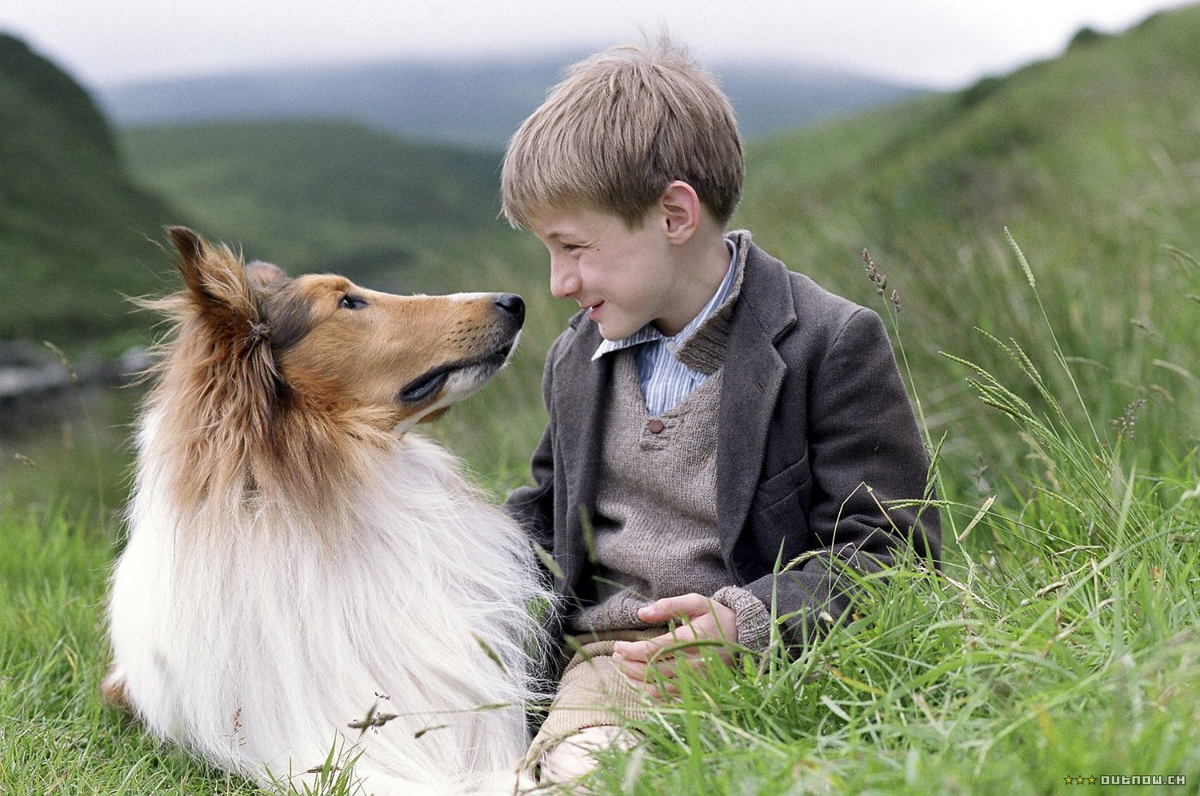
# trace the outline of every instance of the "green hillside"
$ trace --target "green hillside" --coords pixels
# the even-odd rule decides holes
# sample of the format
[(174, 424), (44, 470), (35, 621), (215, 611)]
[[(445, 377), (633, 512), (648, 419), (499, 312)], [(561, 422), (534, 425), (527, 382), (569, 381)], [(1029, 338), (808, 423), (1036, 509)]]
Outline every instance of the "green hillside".
[[(1141, 427), (1184, 440), (1197, 436), (1197, 305), (1185, 295), (1200, 293), (1194, 269), (1181, 271), (1164, 245), (1200, 255), (1199, 161), (1200, 8), (1155, 16), (1124, 36), (1080, 36), (1064, 56), (973, 87), (756, 143), (749, 148), (747, 191), (734, 225), (749, 227), (763, 246), (826, 286), (883, 312), (888, 306), (864, 275), (860, 252), (869, 249), (901, 299), (899, 341), (905, 343), (913, 383), (934, 437), (950, 433), (945, 451), (951, 476), (970, 480), (969, 470), (1011, 468), (1015, 454), (1007, 421), (981, 410), (965, 385), (962, 368), (937, 355), (943, 349), (1007, 374), (1020, 375), (1008, 356), (971, 330), (975, 325), (1002, 337), (1014, 335), (1034, 356), (1051, 357), (1052, 344), (1037, 304), (1003, 232), (1007, 226), (1032, 262), (1041, 298), (1102, 437), (1130, 403), (1146, 398)], [(535, 301), (512, 396), (496, 397), (507, 406), (505, 438), (521, 451), (535, 438), (541, 418), (535, 385), (542, 354), (570, 307), (548, 300), (544, 254), (532, 238), (509, 232), (495, 214), (497, 153), (420, 148), (350, 125), (330, 123), (267, 123), (126, 131), (122, 141), (139, 176), (186, 211), (209, 235), (242, 244), (251, 256), (274, 259), (292, 270), (336, 269), (391, 290), (518, 289)], [(965, 423), (995, 437), (983, 447), (953, 432)], [(1061, 369), (1046, 375), (1059, 393), (1074, 389)]]
[(121, 294), (140, 294), (162, 289), (163, 260), (145, 238), (158, 236), (161, 225), (179, 218), (165, 203), (133, 184), (119, 157), (112, 133), (90, 97), (70, 76), (11, 36), (0, 34), (0, 271), (5, 291), (5, 309), (0, 315), (0, 339), (19, 337), (45, 338), (67, 345), (109, 336), (145, 324), (130, 315)]
[[(1101, 436), (1113, 437), (1112, 420), (1142, 398), (1139, 438), (1195, 442), (1200, 433), (1199, 269), (1165, 247), (1200, 254), (1200, 6), (1154, 16), (1121, 37), (1080, 36), (1063, 56), (957, 92), (771, 140), (750, 150), (747, 195), (734, 222), (751, 228), (761, 244), (831, 288), (883, 312), (888, 303), (865, 277), (860, 251), (867, 247), (900, 296), (899, 330), (934, 437), (949, 432), (947, 455), (959, 454), (960, 475), (979, 455), (982, 409), (967, 393), (964, 369), (936, 355), (939, 349), (965, 356), (1001, 374), (1020, 376), (1018, 365), (971, 327), (1016, 340), (1040, 363), (1054, 362), (1053, 345), (1037, 301), (1039, 295)], [(983, 454), (1007, 451), (1004, 466), (991, 462), (993, 475), (1012, 465), (1011, 424), (1001, 420)], [(1037, 285), (1035, 296), (1004, 233), (1006, 226), (1029, 259)], [(1060, 396), (1076, 391), (1061, 368), (1045, 374)], [(1150, 455), (1170, 456), (1161, 445), (1143, 445)]]
[(397, 270), (427, 263), (422, 250), (457, 246), (456, 237), (504, 233), (504, 225), (497, 221), (498, 153), (410, 143), (351, 122), (258, 122), (134, 129), (122, 132), (123, 143), (133, 169), (149, 186), (170, 197), (211, 236), (240, 243), (251, 256), (272, 258), (296, 271), (323, 269), (342, 271), (356, 278), (372, 277), (395, 282)]

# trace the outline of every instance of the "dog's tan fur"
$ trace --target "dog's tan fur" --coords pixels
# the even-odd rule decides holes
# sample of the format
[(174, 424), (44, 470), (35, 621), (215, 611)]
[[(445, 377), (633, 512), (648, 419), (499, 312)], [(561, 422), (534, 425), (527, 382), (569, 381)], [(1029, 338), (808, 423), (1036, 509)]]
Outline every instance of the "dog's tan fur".
[[(361, 445), (388, 446), (397, 426), (436, 419), (447, 407), (433, 409), (443, 391), (413, 405), (396, 400), (401, 387), (434, 368), (481, 359), (504, 345), (490, 293), (467, 300), (442, 296), (400, 296), (365, 289), (338, 275), (309, 275), (290, 280), (277, 266), (256, 262), (247, 267), (227, 246), (211, 246), (186, 228), (171, 228), (186, 291), (145, 305), (175, 318), (178, 325), (170, 356), (162, 361), (152, 402), (191, 404), (196, 416), (173, 412), (164, 431), (176, 438), (189, 463), (180, 470), (177, 496), (184, 505), (194, 505), (212, 489), (225, 495), (233, 479), (250, 475), (249, 489), (281, 479), (279, 486), (303, 506), (330, 499), (330, 490), (358, 481)], [(348, 310), (338, 306), (345, 297), (367, 302), (362, 309)]]

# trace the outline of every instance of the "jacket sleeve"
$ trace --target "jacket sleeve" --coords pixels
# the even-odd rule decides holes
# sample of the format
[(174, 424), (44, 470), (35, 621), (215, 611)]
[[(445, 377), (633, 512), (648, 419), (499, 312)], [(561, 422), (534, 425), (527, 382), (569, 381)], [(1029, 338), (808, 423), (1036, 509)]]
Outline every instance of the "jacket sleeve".
[[(554, 460), (556, 421), (553, 399), (553, 365), (562, 337), (550, 346), (542, 379), (543, 399), (549, 418), (541, 439), (531, 458), (532, 485), (519, 487), (511, 493), (504, 505), (504, 510), (523, 527), (532, 543), (540, 547), (538, 563), (547, 584), (554, 584), (558, 580), (546, 562), (553, 562), (555, 510), (555, 464)], [(564, 662), (560, 653), (564, 630), (564, 611), (562, 599), (558, 597), (541, 613), (542, 641), (533, 659), (533, 672), (536, 682), (547, 688), (559, 681)], [(532, 731), (536, 730), (545, 714), (530, 710), (526, 717)]]
[(872, 572), (894, 564), (897, 549), (912, 543), (918, 556), (940, 557), (940, 523), (936, 509), (890, 507), (889, 502), (926, 499), (929, 462), (881, 317), (861, 307), (848, 317), (822, 359), (810, 370), (807, 431), (811, 500), (806, 508), (799, 499), (761, 509), (784, 526), (775, 530), (781, 535), (795, 533), (806, 524), (796, 513), (806, 511), (810, 536), (798, 560), (780, 562), (782, 570), (749, 583), (745, 587), (781, 618), (785, 641), (794, 646), (821, 629), (821, 624), (846, 612), (852, 600), (845, 564), (860, 572)]
[(541, 439), (531, 458), (531, 473), (534, 485), (518, 487), (510, 494), (504, 505), (505, 511), (524, 527), (531, 540), (549, 554), (553, 555), (554, 519), (554, 438), (556, 425), (552, 398), (553, 366), (559, 341), (555, 340), (548, 353), (542, 381), (543, 399), (549, 418)]

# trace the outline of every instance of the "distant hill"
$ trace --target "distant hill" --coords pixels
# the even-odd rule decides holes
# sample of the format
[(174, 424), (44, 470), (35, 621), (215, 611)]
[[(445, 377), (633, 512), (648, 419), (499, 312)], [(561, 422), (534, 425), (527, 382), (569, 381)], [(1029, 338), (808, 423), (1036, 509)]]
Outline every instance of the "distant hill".
[[(1080, 35), (1064, 55), (953, 93), (926, 97), (749, 143), (746, 193), (733, 224), (750, 228), (760, 245), (825, 286), (885, 313), (896, 288), (908, 365), (935, 437), (964, 422), (984, 434), (978, 404), (966, 394), (963, 369), (938, 356), (938, 349), (966, 355), (1020, 384), (1015, 363), (970, 328), (1018, 337), (1043, 366), (1056, 356), (1039, 307), (1003, 233), (1007, 226), (1029, 256), (1046, 309), (1096, 418), (1115, 418), (1141, 397), (1151, 402), (1142, 423), (1161, 423), (1156, 433), (1194, 438), (1200, 425), (1200, 305), (1200, 268), (1178, 265), (1163, 247), (1168, 244), (1200, 257), (1200, 7), (1156, 16), (1121, 36)], [(572, 304), (548, 299), (546, 254), (530, 236), (511, 233), (494, 216), (494, 181), (500, 153), (423, 155), (386, 136), (339, 124), (265, 123), (123, 131), (122, 138), (141, 177), (232, 241), (255, 242), (255, 257), (279, 252), (286, 266), (351, 268), (374, 261), (369, 275), (407, 287), (520, 290), (532, 303), (517, 372), (481, 398), (496, 405), (497, 436), (533, 445), (540, 428), (537, 377), (546, 347)], [(984, 466), (955, 433), (946, 451), (957, 478)], [(882, 298), (865, 276), (860, 252), (869, 248), (890, 282)], [(439, 194), (436, 175), (445, 173), (470, 186), (466, 193)], [(492, 463), (498, 452), (473, 453), (469, 427), (454, 446)], [(1048, 377), (1063, 396), (1073, 389), (1055, 368)], [(417, 253), (403, 269), (404, 252)]]
[[(1055, 263), (1054, 269), (1080, 268), (1072, 279), (1117, 287), (1137, 276), (1109, 259), (1120, 251), (1127, 257), (1151, 257), (1159, 243), (1200, 241), (1200, 134), (1200, 5), (1155, 15), (1122, 35), (1107, 36), (1083, 31), (1059, 58), (1029, 65), (1009, 75), (987, 78), (960, 92), (934, 96), (758, 142), (750, 148), (746, 195), (737, 219), (767, 231), (774, 245), (806, 260), (861, 243), (905, 260), (966, 257), (961, 247), (980, 243), (976, 236), (995, 238), (1006, 224), (1029, 244), (1088, 256)], [(862, 285), (859, 272), (831, 274), (839, 286)], [(945, 293), (942, 301), (954, 302), (962, 297)], [(944, 294), (944, 279), (933, 292)]]
[[(965, 369), (939, 358), (938, 349), (964, 355), (1034, 392), (1016, 363), (971, 328), (1019, 340), (1063, 397), (1076, 392), (1055, 363), (1055, 344), (1041, 315), (1044, 307), (1101, 434), (1112, 432), (1107, 422), (1141, 399), (1147, 402), (1141, 423), (1164, 423), (1157, 432), (1200, 440), (1200, 268), (1167, 247), (1200, 259), (1200, 5), (1155, 15), (1119, 36), (1081, 32), (1062, 56), (980, 82), (967, 89), (772, 138), (749, 148), (746, 196), (734, 221), (752, 228), (760, 244), (830, 288), (884, 313), (897, 289), (908, 358), (936, 434), (961, 423), (977, 424), (978, 413), (963, 415)], [(865, 277), (861, 249), (868, 248), (889, 282), (883, 297)], [(1031, 263), (1040, 303), (1004, 234), (1007, 227)]]
[(68, 348), (97, 347), (113, 353), (132, 343), (144, 342), (153, 318), (134, 310), (125, 297), (162, 293), (176, 286), (169, 258), (158, 246), (164, 225), (186, 222), (213, 239), (242, 246), (250, 257), (276, 260), (294, 273), (313, 270), (337, 271), (386, 290), (434, 290), (454, 282), (463, 262), (493, 261), (504, 248), (528, 246), (497, 217), (499, 152), (407, 141), (348, 121), (221, 124), (129, 131), (119, 141), (89, 93), (63, 70), (14, 37), (0, 34), (0, 281), (6, 293), (0, 317), (0, 339), (46, 339)]
[[(542, 101), (548, 88), (558, 81), (564, 67), (587, 54), (580, 52), (541, 57), (480, 59), (451, 62), (411, 61), (356, 66), (262, 71), (111, 86), (99, 89), (100, 100), (118, 125), (129, 126), (249, 119), (330, 118), (353, 119), (382, 130), (410, 137), (500, 149), (523, 119)], [(909, 98), (921, 92), (915, 89), (840, 71), (778, 64), (717, 64), (713, 68), (735, 107), (744, 135), (755, 136)]]
[(19, 337), (45, 338), (64, 344), (114, 334), (137, 325), (120, 293), (135, 295), (161, 289), (160, 275), (164, 261), (145, 238), (158, 236), (162, 224), (182, 219), (168, 204), (137, 186), (124, 169), (110, 127), (85, 90), (67, 74), (14, 37), (0, 34), (0, 272), (3, 276), (4, 308), (0, 313), (0, 340)]
[(499, 152), (409, 142), (349, 121), (269, 121), (138, 128), (121, 131), (121, 140), (132, 167), (145, 183), (180, 206), (210, 237), (241, 245), (251, 257), (274, 260), (292, 272), (336, 271), (381, 288), (400, 291), (429, 290), (448, 277), (437, 273), (447, 258), (468, 250), (477, 256), (517, 237), (499, 217)]

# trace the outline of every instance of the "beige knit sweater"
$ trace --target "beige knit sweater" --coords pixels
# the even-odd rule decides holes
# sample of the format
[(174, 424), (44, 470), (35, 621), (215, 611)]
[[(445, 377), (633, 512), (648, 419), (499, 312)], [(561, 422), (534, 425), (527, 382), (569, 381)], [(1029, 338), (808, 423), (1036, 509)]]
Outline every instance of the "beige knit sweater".
[(738, 642), (752, 649), (764, 649), (769, 640), (770, 612), (756, 596), (738, 587), (722, 560), (717, 530), (716, 481), (717, 418), (723, 376), (721, 368), (730, 313), (742, 278), (740, 272), (732, 295), (679, 349), (678, 356), (687, 365), (712, 375), (679, 405), (655, 417), (649, 416), (639, 383), (633, 347), (609, 354), (616, 359), (611, 391), (606, 397), (605, 429), (589, 551), (596, 599), (568, 623), (573, 632), (599, 632), (647, 627), (636, 617), (638, 609), (658, 599), (694, 592), (708, 596), (736, 611)]

